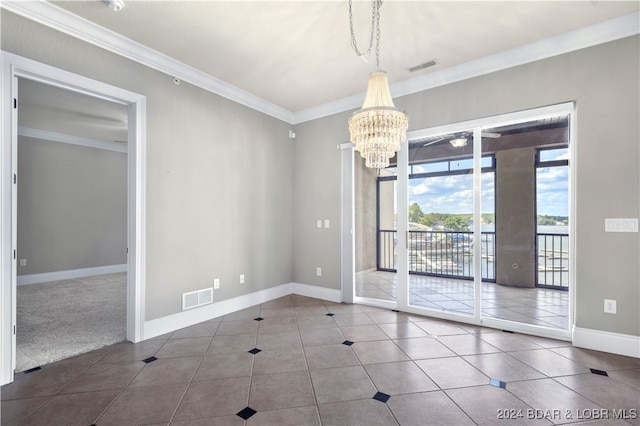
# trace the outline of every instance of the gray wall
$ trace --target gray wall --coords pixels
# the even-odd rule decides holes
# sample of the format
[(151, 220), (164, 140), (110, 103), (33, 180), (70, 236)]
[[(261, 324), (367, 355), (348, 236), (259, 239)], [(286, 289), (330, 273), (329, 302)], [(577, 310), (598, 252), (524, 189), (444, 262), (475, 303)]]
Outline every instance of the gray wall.
[(376, 268), (377, 261), (376, 248), (376, 216), (377, 212), (376, 197), (377, 177), (376, 170), (364, 167), (365, 160), (357, 153), (354, 156), (355, 165), (354, 170), (354, 188), (355, 222), (354, 236), (355, 244), (355, 272), (365, 271)]
[(19, 137), (18, 148), (18, 167), (19, 173), (17, 214), (18, 218), (18, 259), (27, 259), (27, 265), (18, 269), (18, 275), (40, 273), (121, 264), (126, 263), (127, 201), (127, 156), (123, 153), (23, 137)]
[[(571, 101), (577, 104), (576, 154), (571, 165), (576, 168), (576, 293), (576, 319), (578, 327), (640, 336), (640, 272), (639, 265), (640, 253), (638, 233), (604, 233), (604, 218), (609, 217), (638, 217), (640, 200), (639, 149), (640, 131), (639, 36), (624, 39), (395, 99), (397, 108), (407, 111), (410, 117), (410, 131)], [(311, 182), (322, 188), (322, 199), (317, 199), (306, 194), (304, 185), (295, 187), (296, 218), (312, 215), (319, 209), (337, 217), (340, 210), (340, 157), (334, 153), (336, 144), (348, 140), (347, 122), (350, 111), (295, 126), (297, 135), (295, 162), (305, 164), (296, 172), (296, 180)], [(294, 243), (297, 258), (312, 258), (319, 263), (336, 262), (335, 257), (340, 248), (339, 235), (312, 245), (304, 243), (311, 224), (296, 219), (294, 231)], [(326, 276), (321, 282), (314, 280), (308, 265), (295, 261), (294, 280), (339, 289), (339, 274), (337, 268), (332, 276)], [(617, 299), (619, 313), (612, 315), (603, 313), (603, 298)], [(318, 162), (310, 161), (314, 153), (321, 153), (325, 161)]]
[[(221, 288), (214, 293), (214, 300), (218, 301), (292, 281), (292, 213), (293, 149), (288, 134), (290, 125), (185, 83), (177, 87), (169, 76), (2, 10), (2, 49), (147, 96), (146, 245), (146, 321), (181, 311), (181, 293), (212, 286), (214, 278), (221, 278)], [(337, 215), (332, 221), (334, 230), (339, 228)], [(239, 274), (245, 274), (245, 284), (239, 284)]]

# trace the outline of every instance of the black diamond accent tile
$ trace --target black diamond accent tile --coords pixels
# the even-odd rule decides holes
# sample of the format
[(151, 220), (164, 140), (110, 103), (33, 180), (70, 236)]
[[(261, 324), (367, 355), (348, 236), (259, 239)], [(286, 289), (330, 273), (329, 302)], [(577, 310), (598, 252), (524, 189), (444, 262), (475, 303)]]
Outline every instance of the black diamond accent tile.
[(391, 396), (387, 394), (381, 392), (377, 392), (372, 398), (381, 402), (385, 403), (389, 400)]
[(246, 407), (236, 414), (238, 416), (245, 420), (249, 419), (251, 417), (255, 414), (257, 413), (257, 411), (249, 407)]
[(257, 321), (261, 321), (265, 319), (261, 317), (256, 318), (253, 320)]
[(330, 317), (336, 315), (332, 313), (328, 313), (325, 315)]
[(261, 350), (257, 348), (254, 348), (248, 351), (248, 352), (255, 355), (256, 354), (260, 352), (261, 352)]
[(592, 368), (590, 369), (591, 373), (599, 375), (606, 376), (608, 377), (608, 373), (607, 372), (603, 370), (595, 369)]
[(156, 356), (152, 356), (143, 360), (142, 361), (148, 364), (149, 363), (150, 363), (157, 360), (158, 358), (154, 357)]
[(511, 333), (512, 334), (515, 332), (508, 330), (501, 330), (506, 333)]
[(401, 311), (393, 309), (392, 312), (400, 313), (399, 312)]
[(348, 340), (345, 340), (345, 341), (341, 343), (344, 345), (350, 346), (354, 344), (354, 342)]
[(27, 374), (41, 369), (41, 367), (39, 366), (35, 367), (34, 367), (30, 369), (28, 369), (22, 372), (25, 374)]
[(496, 379), (490, 379), (490, 385), (501, 388), (506, 389), (507, 383)]

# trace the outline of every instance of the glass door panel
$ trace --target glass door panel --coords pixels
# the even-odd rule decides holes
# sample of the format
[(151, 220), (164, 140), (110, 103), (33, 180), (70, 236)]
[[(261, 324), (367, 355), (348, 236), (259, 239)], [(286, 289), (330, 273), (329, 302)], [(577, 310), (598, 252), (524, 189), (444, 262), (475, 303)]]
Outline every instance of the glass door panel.
[(397, 298), (397, 243), (398, 239), (397, 224), (397, 188), (396, 167), (392, 166), (381, 170), (368, 169), (364, 166), (364, 162), (358, 154), (355, 159), (355, 250), (356, 254), (355, 263), (356, 298), (366, 299), (369, 303), (387, 305), (390, 301), (395, 305)]
[(473, 231), (474, 211), (474, 192), (473, 131), (465, 131), (420, 139), (409, 143), (408, 162), (408, 213), (407, 252), (409, 273), (408, 282), (408, 306), (415, 308), (422, 308), (469, 316), (474, 316), (475, 293), (474, 286), (474, 252), (476, 245)]
[(493, 258), (495, 266), (495, 276), (493, 280), (485, 280), (482, 285), (482, 317), (550, 328), (567, 330), (569, 326), (568, 241), (568, 171), (569, 117), (567, 113), (552, 117), (532, 120), (483, 130), (482, 145), (483, 155), (490, 154), (496, 157), (495, 180), (495, 213), (492, 218), (495, 235)]

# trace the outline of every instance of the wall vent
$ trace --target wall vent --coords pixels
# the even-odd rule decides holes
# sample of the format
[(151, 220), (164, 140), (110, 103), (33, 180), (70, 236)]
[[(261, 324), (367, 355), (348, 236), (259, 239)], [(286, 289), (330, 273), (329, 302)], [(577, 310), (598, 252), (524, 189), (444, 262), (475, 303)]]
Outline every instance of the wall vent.
[(213, 302), (213, 287), (208, 288), (182, 294), (182, 311), (186, 310), (209, 304)]

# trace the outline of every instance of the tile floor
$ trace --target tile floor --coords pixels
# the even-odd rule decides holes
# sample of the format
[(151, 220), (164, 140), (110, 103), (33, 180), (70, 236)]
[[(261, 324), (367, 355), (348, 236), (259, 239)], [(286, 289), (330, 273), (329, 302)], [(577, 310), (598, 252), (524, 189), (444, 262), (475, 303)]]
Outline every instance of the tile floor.
[[(567, 329), (569, 325), (569, 291), (541, 288), (523, 288), (504, 286), (493, 283), (485, 282), (482, 286), (482, 312), (483, 316), (554, 328)], [(473, 315), (474, 297), (473, 281), (411, 274), (409, 278), (409, 301), (410, 305), (443, 311), (449, 311), (466, 315)], [(361, 297), (395, 301), (397, 292), (397, 273), (381, 271), (374, 271), (356, 275), (356, 294)]]
[(533, 423), (538, 424), (579, 423), (597, 419), (603, 424), (640, 424), (640, 360), (572, 347), (569, 343), (439, 320), (360, 305), (345, 305), (292, 295), (136, 344), (121, 343), (17, 375), (14, 383), (2, 387), (2, 425), (328, 425), (401, 425)]

